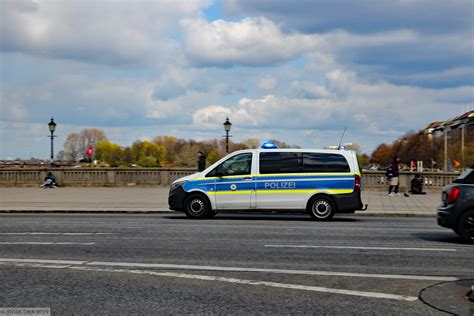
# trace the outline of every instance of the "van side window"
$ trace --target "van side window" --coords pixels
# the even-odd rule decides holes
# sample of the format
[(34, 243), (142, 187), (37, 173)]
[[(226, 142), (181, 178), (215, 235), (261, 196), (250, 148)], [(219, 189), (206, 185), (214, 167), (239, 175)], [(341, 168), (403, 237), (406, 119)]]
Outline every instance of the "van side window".
[(326, 172), (332, 172), (337, 173), (350, 172), (350, 168), (348, 163), (344, 156), (337, 154), (315, 153), (303, 153), (303, 172), (311, 173)]
[(249, 175), (251, 173), (252, 157), (252, 153), (242, 153), (244, 154), (239, 154), (230, 158), (223, 162), (206, 175), (206, 177), (223, 176)]
[(293, 173), (298, 173), (302, 171), (302, 157), (301, 153), (285, 152), (261, 152), (260, 155), (260, 173), (263, 174)]

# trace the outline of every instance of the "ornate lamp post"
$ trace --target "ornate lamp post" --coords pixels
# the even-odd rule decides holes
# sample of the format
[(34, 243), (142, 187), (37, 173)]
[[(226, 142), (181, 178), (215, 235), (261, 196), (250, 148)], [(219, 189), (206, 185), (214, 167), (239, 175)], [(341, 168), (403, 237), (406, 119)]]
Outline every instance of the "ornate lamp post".
[(225, 122), (223, 123), (224, 129), (226, 133), (225, 138), (226, 136), (226, 154), (230, 153), (229, 152), (229, 146), (228, 148), (229, 142), (229, 137), (232, 137), (229, 134), (232, 124), (229, 120), (229, 118), (227, 117)]
[(54, 137), (57, 137), (54, 134), (55, 129), (57, 124), (54, 122), (54, 118), (52, 117), (50, 122), (48, 123), (48, 127), (51, 134), (51, 135), (47, 137), (50, 137), (51, 139), (51, 161), (55, 160), (54, 159), (53, 142)]

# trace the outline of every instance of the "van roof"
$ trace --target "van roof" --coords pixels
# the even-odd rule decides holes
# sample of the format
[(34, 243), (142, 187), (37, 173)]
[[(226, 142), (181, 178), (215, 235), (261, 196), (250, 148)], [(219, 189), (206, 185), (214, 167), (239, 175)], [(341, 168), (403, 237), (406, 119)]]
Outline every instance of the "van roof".
[(232, 154), (239, 152), (245, 153), (246, 152), (254, 152), (258, 153), (263, 152), (308, 152), (325, 153), (340, 154), (344, 155), (354, 153), (354, 151), (350, 150), (343, 150), (325, 149), (295, 148), (284, 148), (266, 149), (259, 148), (255, 149), (246, 149), (233, 152)]

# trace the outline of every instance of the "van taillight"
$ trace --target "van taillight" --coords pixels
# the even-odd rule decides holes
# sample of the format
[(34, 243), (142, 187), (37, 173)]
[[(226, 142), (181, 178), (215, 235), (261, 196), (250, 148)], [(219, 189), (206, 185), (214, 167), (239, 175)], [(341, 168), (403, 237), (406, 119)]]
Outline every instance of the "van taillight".
[(355, 175), (354, 189), (360, 189), (361, 187), (361, 179), (359, 175)]
[(460, 188), (458, 187), (452, 187), (449, 192), (448, 195), (448, 199), (447, 197), (448, 203), (450, 203), (454, 202), (458, 199), (460, 192)]

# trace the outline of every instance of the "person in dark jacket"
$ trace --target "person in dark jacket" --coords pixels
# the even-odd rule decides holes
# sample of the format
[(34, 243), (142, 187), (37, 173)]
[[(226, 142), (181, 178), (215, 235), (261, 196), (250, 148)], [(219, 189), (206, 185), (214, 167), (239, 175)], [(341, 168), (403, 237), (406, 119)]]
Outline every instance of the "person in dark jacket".
[(199, 151), (198, 154), (198, 171), (200, 172), (206, 169), (206, 157), (202, 151)]
[(426, 194), (426, 192), (423, 192), (422, 188), (423, 184), (423, 180), (420, 176), (419, 174), (415, 174), (415, 176), (411, 181), (411, 193), (414, 194)]
[(48, 172), (47, 176), (46, 176), (42, 185), (40, 186), (43, 188), (57, 188), (56, 179), (56, 177), (51, 173), (53, 172)]
[(400, 160), (398, 156), (394, 156), (392, 162), (389, 167), (391, 171), (392, 176), (390, 181), (389, 190), (388, 194), (391, 196), (394, 195), (398, 195), (399, 183)]

